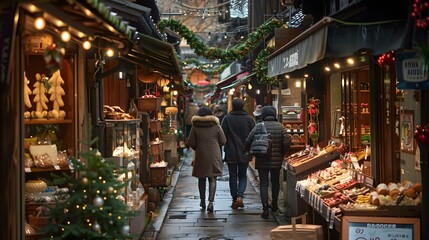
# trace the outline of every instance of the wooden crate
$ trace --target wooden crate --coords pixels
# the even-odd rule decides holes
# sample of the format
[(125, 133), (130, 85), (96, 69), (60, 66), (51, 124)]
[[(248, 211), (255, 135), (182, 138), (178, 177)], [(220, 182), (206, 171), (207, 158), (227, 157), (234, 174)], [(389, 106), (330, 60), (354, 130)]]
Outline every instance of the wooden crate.
[(150, 173), (151, 187), (163, 187), (167, 186), (167, 166), (163, 167), (150, 167)]
[(150, 129), (151, 133), (159, 133), (161, 130), (161, 121), (159, 120), (151, 120), (150, 123)]
[(164, 153), (164, 141), (161, 140), (157, 142), (151, 142), (150, 145), (152, 155), (157, 156), (163, 155)]
[(161, 100), (161, 98), (138, 98), (137, 101), (137, 106), (138, 110), (143, 112), (154, 111), (160, 110)]

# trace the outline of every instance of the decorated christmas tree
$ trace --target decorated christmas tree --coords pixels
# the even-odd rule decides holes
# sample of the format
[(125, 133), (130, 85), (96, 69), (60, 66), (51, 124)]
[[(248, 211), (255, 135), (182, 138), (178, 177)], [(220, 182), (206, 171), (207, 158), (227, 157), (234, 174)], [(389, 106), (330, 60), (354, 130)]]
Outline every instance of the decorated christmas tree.
[[(123, 189), (129, 184), (125, 181), (118, 180), (118, 176), (124, 173), (126, 169), (122, 169), (117, 165), (109, 160), (103, 158), (100, 152), (96, 149), (89, 148), (89, 151), (80, 154), (80, 159), (71, 158), (71, 165), (74, 169), (74, 174), (54, 175), (54, 183), (59, 186), (67, 187), (69, 191), (59, 191), (57, 198), (58, 198), (56, 206), (50, 210), (53, 222), (45, 229), (52, 239), (131, 239), (129, 222), (129, 218), (135, 215), (135, 211), (128, 210), (122, 196)], [(94, 140), (87, 145), (92, 146), (97, 142)]]

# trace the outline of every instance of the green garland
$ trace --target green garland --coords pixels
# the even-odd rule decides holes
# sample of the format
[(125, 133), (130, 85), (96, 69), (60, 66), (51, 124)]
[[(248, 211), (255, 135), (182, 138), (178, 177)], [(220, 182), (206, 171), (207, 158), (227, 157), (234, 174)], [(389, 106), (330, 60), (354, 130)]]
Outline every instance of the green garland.
[(267, 46), (267, 47), (260, 51), (257, 57), (254, 61), (254, 66), (252, 71), (254, 72), (258, 80), (261, 84), (272, 85), (274, 85), (278, 83), (278, 78), (276, 77), (267, 77), (268, 70), (267, 67), (267, 61), (266, 57), (270, 55), (275, 51), (275, 47), (273, 46)]
[(224, 50), (212, 47), (207, 47), (202, 40), (197, 37), (194, 32), (182, 24), (180, 21), (169, 18), (170, 19), (163, 19), (158, 22), (157, 26), (160, 31), (164, 31), (167, 26), (172, 30), (178, 33), (181, 37), (185, 38), (192, 49), (194, 49), (195, 53), (200, 56), (203, 56), (208, 59), (213, 60), (215, 59), (230, 60), (242, 59), (247, 54), (255, 48), (258, 43), (264, 39), (269, 33), (273, 32), (275, 28), (279, 28), (284, 26), (283, 22), (275, 18), (271, 19), (270, 21), (263, 24), (255, 31), (248, 35), (247, 40), (243, 43), (234, 47), (229, 50)]

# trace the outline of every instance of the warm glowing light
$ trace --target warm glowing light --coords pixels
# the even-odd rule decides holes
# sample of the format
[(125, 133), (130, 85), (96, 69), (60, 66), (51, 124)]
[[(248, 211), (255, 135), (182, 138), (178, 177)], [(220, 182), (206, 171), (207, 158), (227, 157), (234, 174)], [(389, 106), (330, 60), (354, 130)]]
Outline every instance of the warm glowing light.
[(297, 88), (301, 88), (301, 82), (302, 81), (298, 80), (296, 81), (295, 82), (295, 87)]
[(233, 95), (235, 91), (235, 89), (233, 88), (229, 90), (229, 95)]
[(34, 24), (34, 25), (37, 30), (41, 30), (45, 28), (46, 24), (45, 19), (44, 20), (43, 16), (40, 16), (36, 18)]
[(342, 67), (341, 66), (339, 63), (334, 63), (334, 67), (338, 69)]
[(260, 90), (258, 88), (256, 91), (256, 94), (260, 94)]
[(331, 70), (329, 66), (327, 66), (324, 68), (326, 72), (330, 72)]
[(178, 91), (174, 90), (176, 91), (173, 91), (173, 95), (176, 96), (178, 95)]
[(304, 77), (307, 78), (310, 76), (308, 74), (304, 74)]
[(61, 33), (61, 38), (63, 42), (69, 42), (71, 38), (71, 35), (69, 31), (67, 30), (63, 30)]
[(349, 58), (348, 57), (347, 62), (349, 65), (353, 65), (354, 63), (354, 59), (353, 58)]
[(100, 192), (100, 190), (95, 191), (99, 194)]
[(248, 88), (250, 91), (253, 87), (250, 83), (248, 84)]
[(164, 86), (163, 88), (163, 92), (169, 92), (169, 88), (170, 89), (168, 86)]
[(285, 76), (288, 80), (290, 77), (289, 75), (285, 75)]
[(82, 44), (82, 45), (85, 50), (87, 50), (91, 49), (92, 45), (90, 41), (89, 40), (85, 40)]
[(114, 50), (112, 49), (108, 49), (106, 52), (107, 57), (113, 57), (114, 53)]

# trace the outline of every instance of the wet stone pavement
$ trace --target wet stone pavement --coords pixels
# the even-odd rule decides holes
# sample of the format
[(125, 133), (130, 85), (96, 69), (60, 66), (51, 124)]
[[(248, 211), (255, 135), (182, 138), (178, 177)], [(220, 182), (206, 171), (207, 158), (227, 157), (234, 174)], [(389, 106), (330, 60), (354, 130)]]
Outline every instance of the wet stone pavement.
[(171, 186), (165, 195), (156, 212), (152, 212), (152, 220), (143, 235), (142, 239), (152, 240), (170, 240), (175, 239), (198, 240), (265, 240), (270, 239), (270, 230), (276, 227), (280, 224), (287, 224), (288, 218), (279, 212), (274, 213), (270, 212), (270, 217), (266, 219), (261, 218), (262, 207), (259, 196), (258, 182), (255, 177), (250, 167), (248, 171), (248, 181), (247, 188), (243, 200), (245, 207), (235, 210), (230, 207), (232, 202), (229, 192), (228, 177), (228, 172), (225, 164), (224, 175), (217, 180), (217, 188), (214, 205), (214, 212), (210, 213), (206, 211), (201, 210), (199, 204), (200, 203), (197, 183), (197, 179), (191, 176), (192, 168), (191, 163), (192, 159), (189, 155), (181, 160), (180, 170), (173, 173)]

